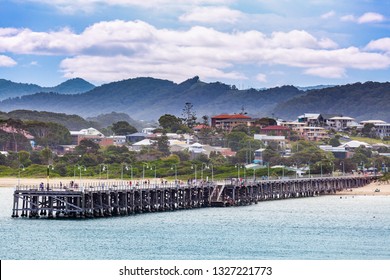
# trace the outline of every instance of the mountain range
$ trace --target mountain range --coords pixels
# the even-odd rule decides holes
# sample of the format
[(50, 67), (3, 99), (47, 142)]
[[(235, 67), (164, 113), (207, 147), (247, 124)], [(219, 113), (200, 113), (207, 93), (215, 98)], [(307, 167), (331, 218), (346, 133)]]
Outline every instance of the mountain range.
[(80, 78), (75, 78), (66, 81), (54, 87), (42, 87), (35, 84), (17, 83), (4, 79), (0, 79), (0, 100), (32, 94), (40, 92), (54, 92), (62, 94), (73, 94), (82, 93), (91, 90), (96, 87), (94, 85)]
[(132, 119), (145, 120), (157, 120), (162, 114), (172, 114), (180, 117), (186, 102), (191, 102), (198, 118), (204, 115), (210, 116), (225, 113), (238, 113), (243, 110), (253, 117), (273, 116), (288, 119), (294, 119), (304, 113), (319, 113), (340, 114), (353, 117), (358, 120), (367, 119), (381, 119), (390, 122), (390, 83), (369, 82), (338, 86), (320, 86), (306, 91), (293, 86), (284, 86), (260, 90), (254, 89), (240, 90), (233, 85), (229, 85), (218, 82), (209, 83), (203, 82), (197, 76), (178, 84), (171, 81), (151, 78), (136, 78), (105, 84), (80, 93), (70, 95), (58, 91), (42, 92), (9, 98), (0, 102), (0, 110), (7, 112), (13, 110), (22, 109), (57, 112), (80, 115), (85, 118), (115, 112), (128, 114)]

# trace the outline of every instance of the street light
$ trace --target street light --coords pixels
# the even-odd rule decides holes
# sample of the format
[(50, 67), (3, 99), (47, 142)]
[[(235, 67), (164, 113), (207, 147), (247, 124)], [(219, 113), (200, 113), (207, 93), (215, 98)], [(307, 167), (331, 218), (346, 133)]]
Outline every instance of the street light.
[(177, 181), (177, 164), (172, 164), (171, 169), (172, 170), (176, 171), (175, 172), (175, 184)]
[(19, 164), (19, 166), (18, 170), (19, 168), (18, 173), (18, 186), (20, 186), (20, 177), (21, 169), (20, 169), (22, 166), (22, 171), (25, 171), (25, 168), (23, 164)]
[(203, 173), (205, 168), (207, 168), (207, 164), (206, 163), (202, 163), (201, 168), (201, 181), (203, 181)]
[(107, 171), (107, 181), (108, 179), (108, 165), (104, 164), (100, 164), (99, 167), (99, 181), (101, 181), (101, 172), (103, 171)]
[(269, 180), (270, 174), (270, 166), (268, 161), (267, 163), (267, 180)]
[(47, 166), (47, 189), (49, 189), (49, 184), (50, 174), (50, 170), (54, 170), (54, 166), (50, 164)]
[(83, 168), (85, 172), (87, 170), (85, 166), (83, 165), (77, 165), (80, 172), (80, 177), (79, 186), (81, 189), (81, 178), (82, 170)]
[(126, 170), (127, 171), (128, 171), (128, 167), (126, 163), (122, 163), (121, 166), (121, 181), (123, 181), (124, 167)]
[(214, 177), (213, 164), (209, 164), (208, 168), (209, 167), (211, 166), (212, 178), (211, 179), (212, 183), (214, 181)]
[(133, 181), (133, 166), (132, 165), (128, 165), (130, 166), (131, 174), (131, 181)]
[(237, 181), (239, 181), (240, 177), (240, 172), (239, 168), (240, 170), (240, 166), (241, 165), (237, 164), (235, 166), (237, 169)]
[(152, 170), (153, 172), (153, 168), (154, 166), (154, 173), (155, 185), (156, 183), (156, 165), (152, 165), (150, 166), (150, 170)]
[(332, 177), (334, 177), (334, 166), (335, 168), (334, 163), (332, 160), (330, 163), (332, 166)]
[(298, 163), (296, 162), (294, 162), (294, 164), (296, 168), (295, 173), (296, 171), (296, 175), (295, 177), (297, 180), (298, 174)]
[(308, 162), (308, 167), (309, 175), (309, 179), (311, 177), (310, 170), (310, 162)]
[(142, 177), (143, 181), (145, 178), (145, 165), (147, 169), (149, 166), (147, 163), (143, 163), (143, 171), (142, 175), (143, 173)]
[(346, 175), (345, 174), (345, 164), (343, 160), (342, 162), (341, 160), (340, 165), (344, 166), (342, 167), (343, 169), (342, 168), (343, 172), (342, 170), (342, 176)]
[(192, 164), (191, 167), (191, 169), (194, 169), (195, 183), (197, 180), (197, 165), (196, 164)]

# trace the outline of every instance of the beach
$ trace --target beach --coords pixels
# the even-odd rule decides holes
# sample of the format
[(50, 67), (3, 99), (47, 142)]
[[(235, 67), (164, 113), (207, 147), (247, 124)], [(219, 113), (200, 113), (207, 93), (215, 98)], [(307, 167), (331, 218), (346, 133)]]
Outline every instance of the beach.
[[(388, 182), (383, 182), (377, 181), (363, 187), (359, 188), (355, 188), (338, 192), (335, 194), (344, 195), (355, 195), (374, 196), (389, 196), (390, 194), (390, 183)], [(378, 190), (380, 191), (375, 191)]]

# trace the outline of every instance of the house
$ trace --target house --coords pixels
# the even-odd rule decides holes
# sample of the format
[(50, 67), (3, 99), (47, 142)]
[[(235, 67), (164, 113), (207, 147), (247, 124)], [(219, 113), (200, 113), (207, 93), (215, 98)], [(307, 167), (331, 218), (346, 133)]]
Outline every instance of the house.
[(101, 142), (104, 137), (105, 139), (105, 137), (101, 132), (96, 129), (91, 127), (92, 128), (84, 129), (83, 129), (79, 131), (70, 131), (70, 132), (72, 139), (72, 145), (79, 145), (81, 140), (86, 139), (92, 140), (95, 142)]
[(147, 138), (148, 134), (149, 136), (150, 134), (142, 132), (140, 133), (141, 132), (137, 132), (132, 134), (126, 135), (126, 141), (130, 142), (131, 143), (135, 143), (143, 140)]
[(325, 119), (326, 124), (331, 128), (333, 128), (337, 130), (343, 130), (355, 124), (357, 124), (355, 121), (355, 119), (350, 117), (344, 116), (335, 116), (328, 119)]
[(302, 123), (306, 123), (306, 126), (319, 127), (323, 126), (324, 122), (324, 120), (321, 114), (313, 113), (305, 113), (304, 115), (298, 116), (298, 122)]
[(210, 127), (204, 124), (201, 124), (197, 125), (192, 128), (194, 132), (194, 133), (198, 133), (203, 129), (209, 129)]
[(241, 114), (231, 114), (233, 115), (225, 114), (215, 116), (211, 117), (211, 126), (217, 128), (217, 129), (221, 129), (225, 131), (229, 131), (229, 132), (235, 127), (241, 125), (247, 126), (248, 127), (252, 125), (253, 121), (251, 117)]
[(142, 150), (143, 148), (147, 148), (153, 146), (155, 143), (155, 141), (148, 139), (144, 139), (131, 145), (131, 150), (134, 151), (138, 152)]
[(286, 136), (290, 135), (291, 128), (284, 126), (275, 125), (273, 126), (267, 126), (260, 129), (260, 132), (263, 134), (277, 136)]
[(113, 145), (118, 146), (122, 146), (126, 144), (126, 136), (116, 135), (112, 136), (109, 136), (108, 138), (113, 140)]
[(253, 161), (254, 163), (263, 165), (263, 152), (266, 150), (264, 149), (257, 149), (259, 150), (255, 150), (254, 155), (254, 161)]
[(65, 155), (63, 154), (71, 153), (75, 151), (76, 145), (60, 145), (56, 147), (55, 153), (58, 155)]
[(322, 127), (313, 127), (308, 126), (304, 127), (299, 127), (292, 129), (297, 132), (299, 136), (306, 140), (311, 141), (322, 141), (329, 138), (327, 131)]
[(156, 128), (143, 128), (142, 131), (143, 134), (153, 134), (154, 130), (156, 130)]
[(348, 152), (345, 147), (335, 147), (328, 145), (320, 145), (319, 148), (324, 151), (328, 152), (332, 152), (335, 158), (340, 159), (344, 159), (352, 157), (353, 153)]
[(365, 147), (366, 148), (372, 148), (372, 146), (365, 142), (357, 141), (358, 140), (353, 140), (339, 146), (340, 148), (344, 148), (348, 151), (352, 151), (361, 146)]
[(374, 123), (375, 132), (376, 130), (376, 135), (382, 139), (385, 137), (390, 137), (390, 123), (376, 123), (375, 125)]
[(386, 124), (386, 122), (382, 120), (364, 120), (366, 121), (361, 121), (359, 124), (364, 126), (366, 124), (374, 124), (372, 125), (379, 124)]
[(302, 127), (306, 126), (306, 123), (295, 121), (291, 122), (283, 121), (282, 122), (278, 122), (278, 125), (281, 126), (287, 127), (291, 129), (298, 127)]
[(254, 137), (255, 140), (259, 140), (263, 142), (266, 146), (268, 146), (272, 143), (275, 143), (280, 149), (285, 150), (286, 146), (286, 140), (285, 136), (272, 136), (261, 134), (255, 134)]

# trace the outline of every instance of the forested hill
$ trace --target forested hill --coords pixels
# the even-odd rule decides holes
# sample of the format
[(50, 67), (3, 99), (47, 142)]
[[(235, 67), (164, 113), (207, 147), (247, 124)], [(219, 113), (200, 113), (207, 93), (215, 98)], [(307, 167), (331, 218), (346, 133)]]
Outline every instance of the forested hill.
[(269, 116), (281, 117), (287, 119), (294, 119), (299, 115), (305, 113), (337, 113), (353, 117), (359, 120), (366, 119), (382, 119), (390, 122), (390, 84), (370, 82), (324, 88), (306, 91), (300, 90), (293, 86), (285, 86), (261, 90), (252, 89), (244, 90), (239, 90), (234, 86), (227, 85), (219, 82), (207, 83), (200, 81), (198, 76), (179, 84), (165, 80), (150, 78), (135, 78), (107, 84), (95, 88), (85, 93), (72, 95), (66, 95), (55, 93), (39, 93), (11, 99), (3, 100), (0, 104), (0, 111), (6, 111), (22, 109), (57, 112), (80, 115), (85, 118), (115, 112), (128, 114), (132, 119), (145, 120), (157, 120), (161, 115), (168, 114), (180, 116), (186, 102), (192, 103), (198, 117), (205, 115), (210, 116), (223, 113), (239, 113), (243, 106), (249, 115), (258, 117)]
[(18, 83), (3, 79), (0, 79), (0, 100), (32, 94), (40, 92), (56, 92), (62, 94), (73, 94), (86, 92), (96, 87), (94, 85), (80, 78), (75, 78), (66, 81), (54, 87), (43, 87), (34, 84)]
[(43, 111), (39, 112), (40, 111), (22, 110), (16, 110), (6, 113), (0, 111), (0, 120), (4, 120), (11, 119), (25, 121), (31, 121), (48, 122), (61, 124), (70, 130), (78, 130), (91, 127), (92, 126), (99, 127), (97, 128), (104, 127), (94, 122), (88, 121), (77, 115), (69, 115), (61, 113), (56, 113)]
[(92, 127), (99, 129), (106, 128), (110, 126), (114, 123), (120, 121), (126, 121), (130, 124), (135, 127), (140, 131), (143, 127), (151, 125), (147, 123), (142, 123), (131, 118), (127, 114), (114, 112), (85, 119), (77, 115), (71, 114), (57, 113), (42, 111), (20, 110), (16, 110), (7, 113), (3, 112), (0, 112), (0, 120), (6, 120), (11, 119), (25, 121), (34, 121), (55, 123), (60, 124), (64, 126), (69, 130), (79, 130), (87, 128)]
[(263, 90), (239, 90), (235, 87), (218, 82), (212, 83), (205, 83), (195, 77), (179, 84), (169, 81), (150, 78), (135, 78), (103, 85), (83, 94), (71, 95), (62, 95), (54, 93), (42, 93), (5, 100), (0, 103), (0, 110), (6, 111), (10, 110), (23, 109), (60, 112), (80, 115), (86, 117), (114, 112), (121, 112), (126, 113), (134, 119), (147, 120), (157, 119), (162, 115), (167, 113), (180, 116), (186, 102), (191, 102), (197, 112), (197, 116), (219, 114), (224, 112), (229, 113), (239, 112), (243, 106), (249, 114), (260, 116), (271, 115), (273, 109), (278, 103), (305, 93), (291, 86), (287, 86)]
[(275, 109), (275, 114), (279, 117), (290, 119), (295, 118), (298, 114), (307, 113), (337, 113), (353, 117), (359, 120), (375, 119), (379, 119), (390, 122), (390, 83), (365, 82), (367, 83), (358, 83), (310, 91), (305, 95), (294, 98), (279, 104)]

